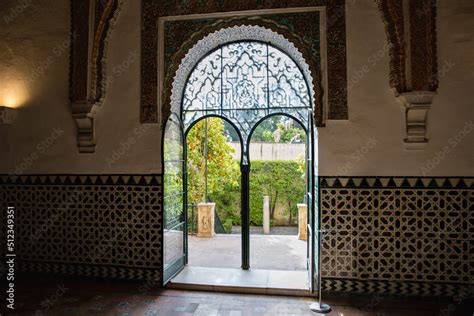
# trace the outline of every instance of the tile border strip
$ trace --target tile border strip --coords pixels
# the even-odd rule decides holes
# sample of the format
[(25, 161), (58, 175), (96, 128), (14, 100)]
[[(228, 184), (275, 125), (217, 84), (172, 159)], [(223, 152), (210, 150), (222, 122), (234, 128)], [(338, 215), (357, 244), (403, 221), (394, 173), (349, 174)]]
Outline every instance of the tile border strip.
[(26, 175), (16, 175), (0, 174), (0, 185), (162, 185), (162, 174), (48, 174)]
[(43, 262), (25, 261), (21, 260), (18, 261), (19, 269), (18, 267), (19, 272), (32, 273), (37, 273), (58, 274), (70, 276), (82, 276), (107, 278), (133, 280), (156, 280), (157, 284), (161, 284), (161, 269), (138, 268), (124, 267), (108, 266), (84, 264), (75, 264), (53, 263)]
[(420, 189), (474, 189), (474, 177), (424, 177), (402, 176), (329, 176), (320, 176), (320, 187), (325, 189), (328, 188), (393, 188)]
[[(474, 177), (424, 177), (402, 176), (319, 176), (321, 188), (396, 188), (419, 189), (474, 189)], [(162, 174), (36, 174), (22, 175), (0, 174), (0, 185), (158, 185), (162, 184)]]
[(323, 278), (322, 283), (322, 291), (328, 293), (340, 293), (363, 294), (380, 294), (389, 295), (412, 296), (430, 296), (453, 297), (462, 295), (464, 297), (474, 297), (474, 284), (459, 284), (441, 283), (419, 282), (406, 282), (384, 281), (366, 281), (342, 279)]

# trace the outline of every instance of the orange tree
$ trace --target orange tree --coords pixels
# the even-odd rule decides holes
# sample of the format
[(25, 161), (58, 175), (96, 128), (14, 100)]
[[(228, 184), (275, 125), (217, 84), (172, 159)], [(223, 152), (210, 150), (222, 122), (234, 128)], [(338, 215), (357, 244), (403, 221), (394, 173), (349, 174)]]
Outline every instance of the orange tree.
[[(239, 175), (240, 174), (238, 162), (233, 159), (235, 149), (229, 144), (224, 131), (224, 124), (222, 119), (216, 118), (208, 118), (200, 121), (193, 126), (187, 136), (188, 179), (188, 198), (190, 203), (194, 203), (205, 202), (206, 160), (207, 158), (207, 168), (208, 192), (210, 195), (221, 191), (226, 187), (229, 189), (234, 189), (238, 187), (240, 182)], [(206, 119), (207, 121), (207, 134), (206, 131)], [(205, 156), (207, 151), (207, 157)]]

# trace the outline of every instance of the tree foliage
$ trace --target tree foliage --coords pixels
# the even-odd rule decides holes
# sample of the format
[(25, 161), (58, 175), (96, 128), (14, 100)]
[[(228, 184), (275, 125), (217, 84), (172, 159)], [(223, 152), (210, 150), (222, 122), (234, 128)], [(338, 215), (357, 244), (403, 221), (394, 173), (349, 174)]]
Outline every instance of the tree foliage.
[[(224, 183), (229, 189), (238, 188), (240, 180), (239, 177), (240, 172), (238, 163), (233, 158), (234, 148), (228, 144), (227, 139), (224, 133), (224, 124), (221, 118), (208, 118), (200, 121), (192, 127), (187, 137), (188, 177), (188, 198), (190, 203), (197, 203), (206, 201), (205, 191), (206, 181), (206, 158), (207, 160), (207, 173), (208, 193), (218, 192), (223, 189)], [(206, 119), (207, 121), (207, 133), (206, 130)], [(207, 142), (205, 141), (207, 134)]]
[(256, 225), (262, 225), (263, 221), (263, 214), (262, 210), (263, 202), (263, 196), (270, 196), (270, 220), (274, 218), (276, 207), (279, 204), (285, 206), (288, 217), (288, 224), (293, 224), (297, 214), (297, 204), (303, 202), (305, 193), (305, 181), (297, 161), (280, 161), (254, 161), (251, 166), (250, 185), (250, 210), (251, 224)]
[(297, 143), (305, 141), (306, 134), (303, 128), (297, 122), (290, 118), (285, 116), (273, 116), (268, 118), (259, 124), (259, 125), (255, 130), (252, 136), (252, 141), (279, 143)]

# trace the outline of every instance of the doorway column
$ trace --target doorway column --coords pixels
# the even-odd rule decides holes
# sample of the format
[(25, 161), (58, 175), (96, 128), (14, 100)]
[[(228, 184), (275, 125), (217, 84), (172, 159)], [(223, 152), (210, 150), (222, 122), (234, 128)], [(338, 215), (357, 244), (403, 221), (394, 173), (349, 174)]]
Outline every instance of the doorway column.
[(250, 242), (249, 211), (249, 182), (250, 164), (241, 164), (241, 183), (242, 187), (241, 194), (241, 213), (242, 223), (241, 227), (242, 249), (242, 269), (247, 270), (249, 269), (249, 256)]

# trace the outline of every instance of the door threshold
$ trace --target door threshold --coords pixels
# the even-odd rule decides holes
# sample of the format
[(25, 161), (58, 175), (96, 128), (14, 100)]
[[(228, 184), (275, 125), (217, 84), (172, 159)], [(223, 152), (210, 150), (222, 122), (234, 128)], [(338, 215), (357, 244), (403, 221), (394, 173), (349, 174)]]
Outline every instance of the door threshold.
[(309, 289), (308, 272), (304, 271), (261, 270), (256, 269), (244, 270), (240, 269), (218, 268), (211, 268), (187, 266), (171, 280), (166, 288), (209, 291), (218, 292), (224, 292), (250, 294), (263, 294), (276, 295), (299, 296), (314, 296)]

